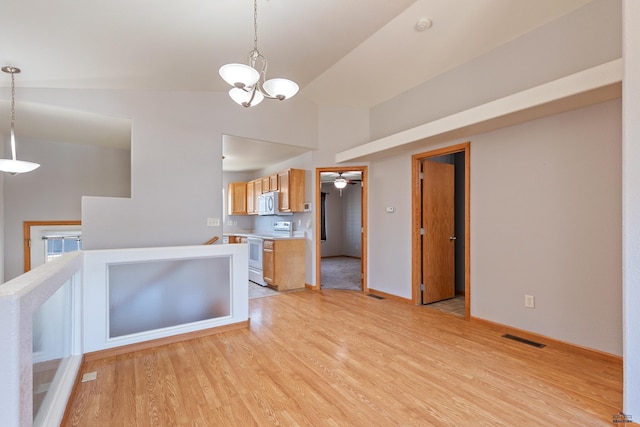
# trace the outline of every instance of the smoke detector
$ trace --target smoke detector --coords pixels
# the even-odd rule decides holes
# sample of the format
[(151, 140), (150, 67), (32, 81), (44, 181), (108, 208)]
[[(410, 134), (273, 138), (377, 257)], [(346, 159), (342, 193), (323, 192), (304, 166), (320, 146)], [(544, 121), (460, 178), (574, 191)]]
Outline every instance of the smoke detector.
[(426, 18), (422, 18), (416, 22), (415, 29), (418, 31), (424, 31), (432, 27), (432, 22), (430, 19)]

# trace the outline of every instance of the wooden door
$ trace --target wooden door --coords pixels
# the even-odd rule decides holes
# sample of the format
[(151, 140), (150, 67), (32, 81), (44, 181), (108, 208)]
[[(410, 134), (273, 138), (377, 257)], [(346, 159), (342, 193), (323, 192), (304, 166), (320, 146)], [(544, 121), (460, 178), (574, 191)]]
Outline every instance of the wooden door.
[(426, 160), (422, 164), (423, 175), (422, 188), (422, 227), (424, 231), (422, 246), (423, 269), (422, 276), (424, 287), (422, 303), (426, 304), (455, 297), (455, 271), (454, 186), (455, 178), (453, 165)]

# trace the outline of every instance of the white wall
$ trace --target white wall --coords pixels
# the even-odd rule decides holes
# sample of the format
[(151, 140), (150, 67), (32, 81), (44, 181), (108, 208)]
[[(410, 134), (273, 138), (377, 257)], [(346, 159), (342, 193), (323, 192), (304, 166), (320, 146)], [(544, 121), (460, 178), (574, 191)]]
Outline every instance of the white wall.
[(299, 97), (282, 103), (270, 102), (251, 109), (246, 109), (234, 103), (223, 93), (212, 93), (23, 89), (21, 93), (24, 101), (59, 106), (132, 119), (132, 141), (131, 145), (132, 179), (131, 199), (120, 199), (84, 197), (82, 207), (83, 237), (86, 249), (187, 245), (204, 243), (213, 235), (222, 235), (222, 227), (207, 227), (206, 218), (223, 218), (220, 192), (222, 187), (221, 152), (223, 134), (274, 141), (313, 148), (317, 147), (317, 107)]
[(343, 205), (345, 225), (345, 232), (343, 250), (343, 255), (354, 257), (361, 257), (362, 215), (361, 205), (362, 203), (362, 186), (358, 183), (348, 185), (348, 190), (343, 195), (344, 202)]
[[(408, 154), (376, 161), (371, 163), (369, 170), (369, 227), (368, 250), (369, 254), (368, 269), (368, 288), (399, 296), (411, 300), (411, 158)], [(386, 207), (394, 207), (394, 213), (386, 213)]]
[[(321, 186), (321, 192), (326, 193), (325, 204), (325, 214), (326, 240), (321, 241), (321, 257), (331, 257), (344, 255), (345, 221), (345, 213), (343, 208), (344, 202), (339, 190), (331, 183), (323, 183)], [(342, 195), (343, 197), (349, 189), (345, 188)]]
[(48, 141), (39, 141), (20, 138), (19, 143), (20, 158), (33, 160), (41, 164), (40, 168), (27, 174), (4, 175), (4, 208), (5, 281), (15, 277), (24, 272), (23, 245), (23, 221), (81, 220), (81, 200), (83, 196), (100, 196), (130, 197), (131, 172), (130, 155), (129, 150), (111, 149), (87, 145)]
[(640, 126), (638, 120), (640, 113), (640, 55), (640, 28), (637, 24), (640, 19), (640, 3), (635, 0), (624, 0), (624, 69), (623, 92), (623, 254), (623, 277), (624, 355), (624, 412), (632, 415), (637, 424), (640, 412), (640, 326), (640, 259), (640, 186)]

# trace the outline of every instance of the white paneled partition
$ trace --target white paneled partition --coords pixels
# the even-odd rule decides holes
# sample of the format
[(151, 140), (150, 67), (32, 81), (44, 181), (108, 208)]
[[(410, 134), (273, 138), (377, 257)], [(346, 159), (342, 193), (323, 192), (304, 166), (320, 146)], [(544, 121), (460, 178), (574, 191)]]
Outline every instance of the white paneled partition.
[(85, 251), (85, 269), (83, 283), (83, 342), (85, 352), (92, 352), (200, 330), (243, 322), (248, 319), (248, 250), (246, 244), (230, 245), (188, 246), (160, 248)]

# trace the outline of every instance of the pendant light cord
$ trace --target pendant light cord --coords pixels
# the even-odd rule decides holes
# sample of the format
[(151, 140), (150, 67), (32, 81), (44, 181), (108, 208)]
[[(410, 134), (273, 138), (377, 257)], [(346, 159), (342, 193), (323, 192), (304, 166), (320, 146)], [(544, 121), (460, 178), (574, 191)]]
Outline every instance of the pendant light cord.
[(16, 158), (15, 135), (14, 129), (15, 117), (15, 87), (14, 70), (10, 70), (11, 78), (11, 118), (10, 137), (12, 156), (12, 158), (15, 162)]

